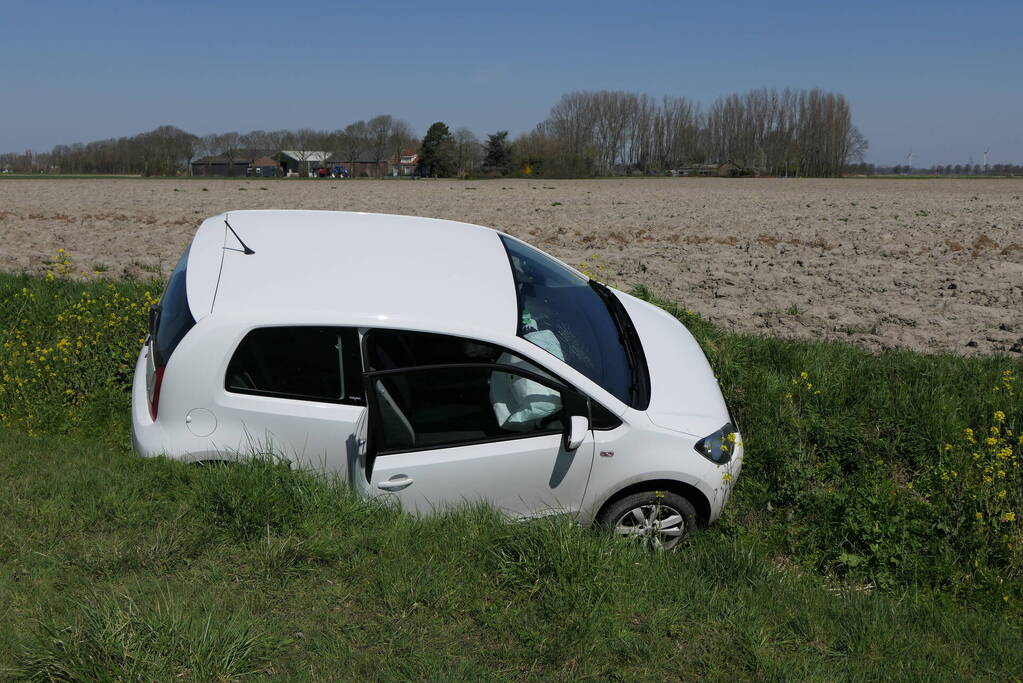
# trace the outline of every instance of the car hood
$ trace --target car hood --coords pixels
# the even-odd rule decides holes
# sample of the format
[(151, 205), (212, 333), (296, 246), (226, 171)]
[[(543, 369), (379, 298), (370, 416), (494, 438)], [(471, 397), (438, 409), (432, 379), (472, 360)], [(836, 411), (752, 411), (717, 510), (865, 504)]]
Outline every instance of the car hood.
[(658, 426), (700, 437), (710, 434), (731, 420), (716, 378), (702, 349), (687, 328), (674, 317), (658, 307), (625, 293), (613, 290), (626, 309), (640, 338), (650, 374), (650, 402), (646, 412), (650, 420)]

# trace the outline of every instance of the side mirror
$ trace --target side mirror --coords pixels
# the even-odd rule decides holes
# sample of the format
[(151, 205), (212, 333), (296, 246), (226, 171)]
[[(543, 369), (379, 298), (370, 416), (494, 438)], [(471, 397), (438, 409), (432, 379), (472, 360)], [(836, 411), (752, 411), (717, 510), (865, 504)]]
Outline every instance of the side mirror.
[(564, 448), (569, 451), (575, 451), (581, 445), (589, 431), (589, 422), (587, 417), (576, 415), (571, 416), (565, 433)]

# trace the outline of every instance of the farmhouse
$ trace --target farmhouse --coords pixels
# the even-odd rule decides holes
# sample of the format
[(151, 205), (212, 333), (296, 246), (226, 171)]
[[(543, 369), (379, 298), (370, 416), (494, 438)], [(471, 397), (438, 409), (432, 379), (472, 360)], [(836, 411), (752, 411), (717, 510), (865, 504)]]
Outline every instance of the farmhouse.
[(294, 174), (300, 175), (305, 174), (311, 174), (314, 169), (330, 166), (327, 161), (331, 154), (323, 151), (295, 150), (283, 150), (272, 156), (279, 164), (282, 175), (287, 176)]
[(246, 171), (250, 175), (261, 177), (273, 177), (280, 174), (280, 168), (276, 160), (268, 156), (263, 156), (254, 160)]
[(317, 176), (321, 168), (329, 172), (335, 169), (341, 169), (351, 177), (410, 177), (415, 175), (419, 164), (419, 156), (415, 150), (405, 150), (399, 155), (389, 160), (346, 159), (326, 151), (302, 150), (262, 150), (236, 149), (217, 155), (202, 157), (191, 162), (192, 176), (247, 176), (272, 177)]
[(405, 177), (414, 176), (419, 165), (419, 156), (415, 149), (405, 149), (396, 158), (391, 167), (391, 175), (398, 177)]

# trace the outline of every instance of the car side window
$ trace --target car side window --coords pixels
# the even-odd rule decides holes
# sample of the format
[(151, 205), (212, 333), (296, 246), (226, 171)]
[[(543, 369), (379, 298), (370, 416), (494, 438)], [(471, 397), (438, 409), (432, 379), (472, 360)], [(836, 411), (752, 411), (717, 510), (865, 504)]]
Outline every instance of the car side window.
[(374, 371), (430, 365), (442, 365), (456, 363), (496, 363), (504, 350), (494, 345), (464, 338), (441, 334), (389, 329), (373, 329), (365, 336), (367, 370)]
[(368, 372), (425, 366), (465, 363), (484, 363), (510, 365), (546, 377), (557, 383), (555, 378), (533, 363), (497, 345), (471, 339), (434, 333), (387, 329), (374, 329), (367, 333), (364, 339), (366, 364)]
[(360, 405), (365, 403), (362, 383), (358, 331), (354, 328), (308, 326), (268, 327), (253, 329), (244, 337), (233, 354), (225, 376), (225, 388), (228, 392), (303, 400)]
[(461, 445), (563, 432), (565, 423), (562, 388), (529, 371), (504, 370), (480, 364), (421, 367), (410, 370), (372, 374), (370, 381), (371, 401), (375, 402), (373, 429), (374, 449), (378, 454)]

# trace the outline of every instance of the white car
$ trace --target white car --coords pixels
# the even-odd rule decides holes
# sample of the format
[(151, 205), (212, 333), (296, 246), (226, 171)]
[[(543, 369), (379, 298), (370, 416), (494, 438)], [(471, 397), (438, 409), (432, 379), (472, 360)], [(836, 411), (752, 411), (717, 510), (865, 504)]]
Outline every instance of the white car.
[(595, 281), (522, 241), (485, 227), (443, 220), (389, 215), (310, 211), (238, 211), (205, 219), (170, 277), (160, 304), (151, 313), (150, 330), (135, 369), (132, 404), (133, 443), (138, 454), (198, 462), (230, 459), (269, 449), (300, 467), (341, 474), (361, 494), (394, 496), (404, 509), (419, 513), (482, 499), (516, 519), (561, 512), (670, 549), (695, 525), (717, 519), (742, 466), (743, 448), (709, 364), (696, 341), (681, 323), (661, 309)]

